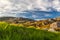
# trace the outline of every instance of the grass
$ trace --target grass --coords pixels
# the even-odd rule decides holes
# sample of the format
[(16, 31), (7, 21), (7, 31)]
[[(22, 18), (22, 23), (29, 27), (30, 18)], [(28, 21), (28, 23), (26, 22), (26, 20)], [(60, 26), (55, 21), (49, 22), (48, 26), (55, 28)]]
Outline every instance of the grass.
[(37, 30), (33, 28), (20, 27), (18, 26), (11, 25), (7, 23), (3, 22), (4, 23), (0, 23), (0, 40), (60, 40), (60, 33), (56, 33), (45, 31), (41, 30)]

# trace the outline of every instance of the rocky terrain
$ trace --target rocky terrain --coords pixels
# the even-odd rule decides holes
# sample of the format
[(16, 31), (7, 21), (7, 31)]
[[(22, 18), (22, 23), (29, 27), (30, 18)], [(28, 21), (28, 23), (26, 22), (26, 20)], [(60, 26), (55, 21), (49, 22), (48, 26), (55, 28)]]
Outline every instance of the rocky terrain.
[[(2, 21), (13, 24), (14, 23), (14, 24), (19, 24), (27, 27), (34, 27), (38, 29), (48, 30), (51, 31), (51, 30), (54, 30), (54, 31), (57, 30), (57, 31), (60, 31), (60, 28), (58, 26), (60, 26), (60, 23), (57, 23), (60, 22), (60, 17), (54, 18), (53, 19), (39, 20), (39, 21), (33, 19), (29, 19), (29, 18), (22, 18), (22, 17), (19, 17), (19, 18), (18, 17), (0, 17), (0, 20), (2, 22)], [(55, 29), (54, 27), (56, 27)], [(55, 25), (57, 25), (55, 26)]]

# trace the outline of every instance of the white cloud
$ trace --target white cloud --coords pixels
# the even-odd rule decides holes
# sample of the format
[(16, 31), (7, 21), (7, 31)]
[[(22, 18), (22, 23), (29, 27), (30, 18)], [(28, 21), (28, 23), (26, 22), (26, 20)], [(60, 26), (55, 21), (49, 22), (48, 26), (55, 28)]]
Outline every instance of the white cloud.
[(34, 19), (38, 21), (41, 20), (47, 20), (44, 18), (40, 19)]
[(26, 10), (35, 10), (33, 9), (37, 8), (42, 11), (50, 11), (50, 8), (53, 8), (57, 10), (58, 11), (60, 11), (60, 1), (58, 0), (0, 0), (0, 13), (2, 14), (6, 13), (10, 15), (12, 12), (12, 14), (17, 13), (19, 13)]
[(35, 15), (32, 15), (32, 18), (37, 18), (39, 16)]
[(25, 10), (33, 10), (35, 8), (40, 8), (38, 9), (46, 11), (49, 4), (49, 2), (42, 0), (0, 0), (0, 12), (5, 13), (9, 13), (7, 12), (12, 13), (16, 13), (14, 12), (18, 13), (21, 12)]
[(52, 8), (57, 9), (55, 10), (60, 11), (60, 0), (54, 0), (51, 5), (52, 5)]
[(44, 14), (45, 17), (49, 17), (52, 16), (52, 15), (48, 13), (49, 14)]

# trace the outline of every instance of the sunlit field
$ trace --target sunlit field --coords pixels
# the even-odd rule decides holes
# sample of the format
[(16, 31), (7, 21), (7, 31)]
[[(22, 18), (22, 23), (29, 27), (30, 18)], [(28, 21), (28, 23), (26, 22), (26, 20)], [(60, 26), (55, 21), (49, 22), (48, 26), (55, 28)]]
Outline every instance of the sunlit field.
[(0, 22), (0, 40), (60, 40), (60, 33), (55, 33), (46, 31), (34, 29), (35, 28), (29, 28), (18, 26), (11, 25), (7, 23), (3, 22)]

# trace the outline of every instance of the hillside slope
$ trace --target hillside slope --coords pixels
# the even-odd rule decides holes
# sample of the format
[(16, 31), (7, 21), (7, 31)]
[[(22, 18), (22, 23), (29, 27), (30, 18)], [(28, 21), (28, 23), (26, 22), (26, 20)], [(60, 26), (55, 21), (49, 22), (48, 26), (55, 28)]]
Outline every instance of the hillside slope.
[(0, 23), (0, 40), (60, 40), (60, 33), (56, 33), (45, 31), (41, 30), (37, 30), (33, 28), (29, 28), (17, 26), (6, 24), (8, 23)]

